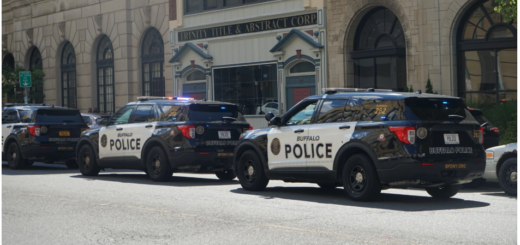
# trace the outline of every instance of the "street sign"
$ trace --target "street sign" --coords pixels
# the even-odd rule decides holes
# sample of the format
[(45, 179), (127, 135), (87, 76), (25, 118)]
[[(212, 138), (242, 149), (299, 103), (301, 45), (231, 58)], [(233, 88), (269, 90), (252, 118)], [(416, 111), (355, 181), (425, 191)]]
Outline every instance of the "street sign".
[(31, 72), (29, 71), (22, 71), (24, 72), (19, 72), (19, 77), (20, 87), (32, 87)]

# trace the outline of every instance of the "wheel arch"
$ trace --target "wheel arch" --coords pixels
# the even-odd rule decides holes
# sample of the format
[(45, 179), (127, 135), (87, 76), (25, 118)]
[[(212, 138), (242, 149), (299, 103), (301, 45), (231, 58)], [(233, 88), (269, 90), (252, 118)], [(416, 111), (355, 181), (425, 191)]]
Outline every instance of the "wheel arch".
[(501, 167), (506, 160), (511, 159), (509, 158), (517, 157), (517, 151), (515, 150), (516, 151), (508, 152), (504, 153), (499, 160), (496, 166), (496, 172), (498, 178), (498, 173)]
[(93, 142), (90, 139), (86, 138), (82, 138), (84, 139), (80, 139), (80, 141), (78, 141), (76, 149), (76, 156), (80, 155), (79, 154), (79, 152), (84, 145), (90, 145), (92, 148), (94, 152), (94, 157), (95, 155), (96, 160), (99, 160), (99, 155), (97, 151), (96, 152), (96, 147), (95, 147)]
[[(17, 137), (13, 135), (10, 136), (6, 138), (8, 139), (6, 139), (3, 147), (4, 147), (3, 149), (4, 153), (7, 153), (8, 148), (11, 143), (13, 142), (17, 143), (20, 148), (20, 144), (20, 143)], [(22, 153), (21, 148), (20, 151), (23, 157), (23, 151)]]
[(153, 147), (158, 146), (162, 148), (166, 154), (168, 162), (171, 167), (171, 163), (169, 161), (170, 156), (170, 152), (168, 151), (169, 147), (160, 139), (156, 137), (151, 137), (146, 141), (141, 149), (141, 163), (145, 169), (146, 167), (146, 159), (148, 156), (148, 154)]
[(376, 170), (378, 169), (378, 160), (374, 151), (370, 147), (365, 144), (361, 142), (350, 142), (343, 145), (338, 151), (335, 157), (333, 165), (333, 170), (335, 170), (337, 175), (337, 179), (341, 181), (341, 175), (343, 170), (344, 164), (350, 157), (356, 154), (363, 154), (370, 158)]
[(266, 158), (258, 146), (253, 143), (249, 142), (244, 142), (242, 143), (236, 147), (234, 155), (234, 161), (233, 165), (234, 169), (237, 169), (239, 158), (244, 152), (248, 150), (252, 150), (257, 153), (257, 154), (260, 158), (262, 162), (264, 169), (268, 169), (267, 163), (267, 159)]

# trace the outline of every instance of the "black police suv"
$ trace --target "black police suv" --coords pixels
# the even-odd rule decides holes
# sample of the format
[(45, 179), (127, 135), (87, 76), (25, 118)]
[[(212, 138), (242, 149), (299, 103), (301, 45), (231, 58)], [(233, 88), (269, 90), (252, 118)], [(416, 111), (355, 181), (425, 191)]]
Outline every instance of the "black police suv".
[(220, 102), (201, 101), (183, 97), (138, 97), (138, 101), (129, 103), (116, 112), (107, 123), (99, 128), (87, 130), (81, 136), (77, 146), (77, 159), (81, 173), (86, 176), (94, 176), (98, 174), (101, 168), (144, 170), (153, 181), (165, 181), (171, 177), (173, 172), (206, 172), (215, 173), (220, 180), (233, 180), (236, 176), (232, 169), (234, 149), (241, 134), (250, 129), (250, 125), (245, 120), (235, 104)]
[(2, 155), (12, 169), (22, 169), (27, 166), (31, 165), (36, 161), (42, 161), (46, 163), (60, 162), (64, 161), (69, 168), (78, 168), (75, 159), (75, 147), (81, 133), (87, 127), (80, 114), (79, 110), (59, 107), (55, 107), (51, 105), (37, 104), (32, 105), (22, 104), (8, 104), (3, 108), (2, 115)]
[(242, 135), (235, 150), (235, 170), (243, 189), (255, 191), (264, 189), (270, 179), (277, 179), (289, 182), (307, 182), (316, 183), (323, 188), (334, 188), (342, 184), (348, 197), (357, 201), (366, 201), (375, 199), (383, 188), (416, 186), (425, 189), (434, 198), (449, 198), (458, 192), (461, 184), (482, 176), (485, 166), (485, 153), (482, 144), (483, 137), (482, 129), (467, 109), (462, 99), (448, 96), (416, 93), (387, 92), (371, 89), (366, 90), (354, 89), (329, 89), (326, 94), (311, 96), (301, 101), (280, 118), (270, 114), (265, 115), (271, 127), (248, 131)]

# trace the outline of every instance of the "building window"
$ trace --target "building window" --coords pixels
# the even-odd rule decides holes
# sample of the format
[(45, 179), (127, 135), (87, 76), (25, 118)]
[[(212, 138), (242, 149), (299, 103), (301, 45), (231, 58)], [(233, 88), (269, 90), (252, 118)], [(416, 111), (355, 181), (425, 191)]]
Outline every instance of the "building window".
[(14, 71), (15, 67), (15, 65), (14, 56), (10, 53), (8, 53), (8, 54), (4, 56), (2, 66), (3, 71), (11, 72)]
[(290, 73), (302, 73), (315, 72), (315, 65), (309, 62), (301, 62), (295, 65), (290, 69)]
[(113, 113), (115, 110), (115, 96), (114, 73), (114, 67), (113, 48), (110, 39), (106, 35), (101, 38), (98, 46), (96, 63), (97, 67), (97, 76), (98, 108), (98, 112), (107, 113)]
[(237, 104), (242, 111), (244, 115), (252, 115), (257, 114), (257, 109), (268, 102), (278, 102), (277, 76), (276, 71), (276, 64), (268, 64), (266, 65), (261, 65), (237, 67), (218, 69), (214, 69), (215, 96), (215, 100), (229, 102)]
[[(34, 72), (36, 69), (41, 70), (43, 69), (42, 60), (41, 54), (38, 48), (34, 47), (31, 53), (29, 67), (30, 72)], [(35, 99), (30, 102), (34, 103), (43, 103), (43, 97), (44, 99), (43, 90), (43, 85), (41, 86), (34, 86), (30, 88), (30, 90), (36, 97)]]
[(76, 63), (75, 52), (73, 47), (70, 42), (67, 42), (63, 50), (61, 58), (62, 87), (62, 105), (66, 107), (73, 108), (77, 108), (76, 78)]
[(151, 28), (146, 32), (143, 44), (141, 50), (141, 57), (143, 70), (142, 95), (147, 96), (165, 96), (165, 80), (163, 72), (164, 60), (164, 45), (162, 37), (156, 28)]
[(495, 3), (493, 0), (489, 0), (485, 1), (481, 0), (474, 4), (463, 17), (459, 29), (457, 40), (458, 57), (459, 61), (458, 70), (458, 95), (466, 99), (467, 104), (492, 104), (499, 101), (510, 100), (516, 100), (517, 94), (517, 20), (509, 21), (505, 21), (502, 15), (494, 11)]
[(183, 86), (183, 96), (193, 98), (197, 100), (207, 99), (206, 84), (206, 74), (203, 72), (199, 70), (195, 70), (187, 75), (186, 78), (186, 82)]
[(200, 12), (209, 11), (219, 9), (234, 7), (251, 4), (273, 1), (274, 0), (184, 0), (185, 14), (199, 13)]
[(356, 31), (354, 46), (354, 50), (351, 54), (354, 62), (355, 87), (364, 88), (375, 88), (392, 89), (398, 91), (403, 91), (406, 84), (406, 64), (405, 39), (402, 26), (400, 22), (393, 12), (385, 8), (380, 7), (372, 10), (363, 17)]

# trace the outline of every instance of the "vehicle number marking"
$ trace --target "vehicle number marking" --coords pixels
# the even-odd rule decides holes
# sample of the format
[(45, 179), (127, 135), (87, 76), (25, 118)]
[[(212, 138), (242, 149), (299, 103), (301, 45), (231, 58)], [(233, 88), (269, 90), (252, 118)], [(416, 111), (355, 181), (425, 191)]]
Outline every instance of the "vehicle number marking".
[(230, 157), (234, 156), (234, 153), (217, 153), (217, 156), (222, 157)]
[(231, 135), (230, 131), (218, 131), (219, 139), (231, 139)]
[(385, 114), (386, 113), (386, 109), (388, 108), (376, 108), (376, 112), (374, 113), (379, 114)]
[(445, 144), (449, 145), (454, 144), (458, 144), (460, 143), (459, 140), (458, 134), (444, 134), (444, 136)]
[(466, 168), (466, 164), (445, 164), (445, 169), (464, 169)]
[(58, 147), (58, 150), (73, 150), (73, 147)]
[(59, 131), (59, 136), (70, 136), (70, 131)]

